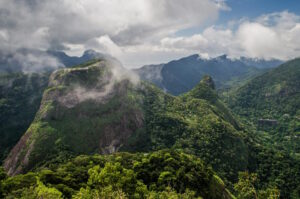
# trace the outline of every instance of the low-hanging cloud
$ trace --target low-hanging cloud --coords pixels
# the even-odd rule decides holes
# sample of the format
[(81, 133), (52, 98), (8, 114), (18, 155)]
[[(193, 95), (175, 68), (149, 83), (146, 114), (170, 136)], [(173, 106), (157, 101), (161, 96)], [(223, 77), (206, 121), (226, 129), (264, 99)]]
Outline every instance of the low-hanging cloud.
[[(112, 97), (110, 96), (116, 95), (117, 89), (117, 84), (124, 81), (130, 82), (131, 86), (137, 87), (140, 82), (139, 76), (131, 71), (123, 67), (118, 61), (114, 60), (110, 60), (103, 62), (98, 62), (90, 66), (83, 68), (74, 68), (62, 69), (66, 72), (70, 72), (75, 71), (80, 72), (80, 71), (84, 72), (90, 70), (90, 67), (106, 67), (109, 71), (107, 75), (98, 76), (98, 80), (94, 84), (96, 85), (91, 88), (78, 84), (72, 85), (67, 93), (59, 97), (58, 100), (60, 104), (68, 108), (72, 108), (78, 104), (85, 101), (90, 100), (95, 101), (99, 103), (105, 103)], [(55, 73), (59, 73), (62, 71), (57, 71), (52, 74), (51, 78), (52, 78), (58, 75)], [(50, 81), (50, 86), (56, 85), (56, 82)], [(123, 88), (125, 91), (126, 84), (121, 84), (125, 87)]]

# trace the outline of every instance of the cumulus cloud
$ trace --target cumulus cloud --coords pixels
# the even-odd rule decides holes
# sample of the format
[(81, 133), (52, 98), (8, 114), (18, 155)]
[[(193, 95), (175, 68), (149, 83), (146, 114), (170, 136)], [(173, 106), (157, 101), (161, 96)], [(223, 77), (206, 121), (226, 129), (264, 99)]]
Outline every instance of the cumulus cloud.
[[(72, 55), (80, 55), (84, 50), (92, 48), (101, 52), (110, 54), (116, 57), (127, 67), (136, 67), (146, 64), (159, 63), (194, 53), (198, 53), (204, 56), (214, 56), (225, 53), (233, 57), (243, 56), (286, 59), (298, 56), (299, 50), (299, 36), (300, 29), (299, 16), (288, 12), (274, 13), (261, 16), (254, 20), (245, 19), (238, 22), (231, 23), (226, 27), (211, 26), (218, 17), (219, 11), (231, 11), (224, 0), (129, 0), (53, 0), (49, 1), (43, 0), (0, 0), (0, 53), (4, 54), (9, 52), (13, 54), (22, 48), (45, 50), (62, 50)], [(179, 31), (202, 26), (204, 24), (209, 26), (203, 32), (190, 36), (176, 36)], [(28, 62), (31, 64), (40, 58), (37, 57)], [(43, 58), (55, 62), (53, 57)]]
[(261, 16), (254, 20), (250, 20), (244, 19), (238, 22), (232, 24), (226, 28), (221, 28), (214, 26), (208, 27), (201, 33), (186, 37), (166, 37), (161, 40), (161, 45), (170, 50), (179, 50), (191, 52), (207, 53), (211, 56), (216, 56), (225, 53), (232, 57), (237, 57), (244, 56), (248, 57), (270, 59), (275, 58), (285, 60), (300, 56), (300, 41), (299, 37), (300, 33), (300, 16), (294, 14), (286, 11), (282, 12), (276, 13)]
[(173, 34), (180, 30), (201, 25), (203, 22), (212, 21), (217, 18), (219, 10), (225, 8), (225, 3), (219, 0), (189, 0), (185, 1), (179, 0), (81, 0), (53, 0), (49, 1), (41, 0), (1, 0), (0, 5), (0, 31), (1, 51), (9, 51), (13, 52), (20, 48), (40, 49), (65, 50), (73, 51), (72, 47), (81, 47), (82, 50), (92, 47), (105, 52), (121, 54), (124, 47), (146, 43), (153, 43), (159, 40), (163, 37)]

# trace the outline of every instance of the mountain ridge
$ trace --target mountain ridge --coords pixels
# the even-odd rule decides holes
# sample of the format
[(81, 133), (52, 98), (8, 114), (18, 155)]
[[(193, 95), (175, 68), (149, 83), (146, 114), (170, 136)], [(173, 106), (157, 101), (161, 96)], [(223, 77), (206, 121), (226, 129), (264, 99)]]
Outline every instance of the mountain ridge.
[(195, 53), (194, 55), (171, 61), (165, 64), (153, 65), (148, 65), (134, 70), (143, 80), (151, 82), (170, 93), (176, 95), (181, 94), (190, 90), (201, 80), (204, 75), (208, 75), (212, 76), (218, 88), (222, 88), (230, 86), (231, 81), (244, 79), (248, 76), (254, 76), (263, 72), (263, 69), (267, 69), (278, 66), (283, 61), (275, 60), (257, 60), (248, 58), (230, 59), (225, 55), (209, 59), (204, 59)]

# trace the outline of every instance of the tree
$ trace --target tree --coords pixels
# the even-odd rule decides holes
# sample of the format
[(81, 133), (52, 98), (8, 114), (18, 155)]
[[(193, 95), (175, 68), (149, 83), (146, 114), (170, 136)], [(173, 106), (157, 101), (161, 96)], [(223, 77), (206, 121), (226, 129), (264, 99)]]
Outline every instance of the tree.
[(246, 170), (246, 172), (240, 172), (239, 175), (239, 182), (234, 185), (234, 189), (236, 190), (238, 199), (279, 199), (280, 197), (280, 193), (278, 189), (276, 188), (268, 188), (265, 190), (258, 190), (258, 192), (255, 188), (255, 184), (258, 179), (257, 176), (257, 174), (253, 173), (249, 174)]
[(104, 167), (105, 168), (100, 168), (98, 165), (89, 170), (89, 176), (88, 185), (93, 189), (100, 191), (99, 193), (103, 192), (108, 193), (114, 192), (115, 194), (124, 195), (123, 192), (127, 194), (136, 198), (143, 197), (147, 191), (147, 187), (141, 182), (136, 179), (136, 175), (133, 170), (129, 169), (125, 169), (119, 162), (113, 163), (107, 162)]
[(54, 188), (50, 188), (46, 186), (37, 178), (37, 182), (36, 186), (33, 186), (24, 190), (22, 193), (22, 194), (21, 198), (26, 199), (62, 199), (63, 197), (61, 192)]
[(2, 181), (6, 179), (7, 177), (7, 175), (3, 167), (0, 167), (0, 198), (4, 197), (3, 196), (3, 192), (4, 190), (3, 191)]
[(240, 172), (239, 175), (239, 180), (234, 186), (234, 188), (237, 193), (237, 198), (242, 199), (258, 199), (257, 193), (255, 188), (254, 185), (257, 179), (257, 174), (250, 174), (247, 172)]

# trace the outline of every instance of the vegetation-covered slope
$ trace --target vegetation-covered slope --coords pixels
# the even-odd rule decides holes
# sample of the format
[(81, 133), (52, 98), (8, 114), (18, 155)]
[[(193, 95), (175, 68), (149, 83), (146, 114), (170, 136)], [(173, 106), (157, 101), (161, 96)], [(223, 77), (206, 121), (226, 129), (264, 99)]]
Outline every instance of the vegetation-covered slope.
[(41, 99), (44, 89), (47, 87), (49, 74), (28, 74), (19, 73), (13, 74), (0, 75), (0, 143), (0, 162), (3, 160), (10, 150), (17, 142), (23, 134), (27, 129), (33, 120), (35, 115), (39, 108)]
[(288, 151), (293, 154), (296, 155), (300, 153), (300, 100), (300, 59), (295, 59), (284, 64), (260, 76), (255, 78), (232, 94), (232, 99), (228, 103), (232, 110), (246, 120), (251, 121), (258, 129), (268, 132), (269, 138), (269, 142), (273, 145)]
[(178, 151), (165, 150), (151, 153), (138, 153), (134, 154), (124, 153), (118, 153), (111, 155), (102, 156), (98, 155), (90, 156), (79, 156), (66, 163), (58, 165), (52, 165), (47, 169), (43, 169), (38, 172), (6, 178), (1, 182), (2, 191), (2, 195), (8, 198), (30, 198), (34, 197), (39, 198), (72, 198), (85, 198), (89, 199), (96, 198), (160, 198), (164, 199), (171, 198), (187, 198), (227, 199), (234, 198), (226, 188), (223, 182), (211, 169), (206, 167), (201, 160), (194, 156), (188, 155)]
[(115, 68), (107, 62), (103, 61), (75, 68), (59, 70), (51, 75), (49, 85), (44, 94), (40, 109), (37, 114), (35, 120), (7, 158), (4, 165), (10, 174), (15, 174), (27, 171), (45, 164), (63, 161), (67, 157), (80, 154), (109, 153), (121, 150), (126, 151), (149, 151), (167, 148), (182, 148), (186, 151), (197, 155), (213, 166), (222, 175), (232, 180), (237, 178), (237, 171), (245, 170), (247, 165), (247, 147), (244, 143), (237, 123), (226, 108), (219, 101), (215, 92), (204, 81), (199, 84), (198, 89), (213, 93), (216, 99), (212, 100), (196, 95), (196, 90), (183, 96), (176, 97), (166, 94), (154, 86), (142, 83), (135, 83), (127, 77), (121, 77)]
[[(0, 67), (0, 118), (0, 164), (10, 151), (10, 150), (17, 142), (27, 129), (33, 120), (35, 115), (39, 108), (43, 93), (47, 86), (49, 77), (51, 72), (44, 73), (43, 70), (37, 71), (41, 73), (23, 73), (19, 63), (9, 63), (0, 61), (1, 62)], [(84, 64), (88, 61), (97, 58), (109, 59), (115, 61), (116, 59), (107, 55), (102, 54), (92, 50), (88, 50), (80, 57), (71, 57), (60, 51), (47, 51), (47, 52), (36, 50), (24, 49), (19, 53), (32, 53), (39, 57), (40, 55), (52, 56), (62, 63), (65, 67), (69, 67), (80, 64)], [(55, 69), (52, 67), (45, 67), (44, 69), (51, 71)], [(8, 60), (3, 57), (5, 55), (0, 55), (0, 59)], [(44, 66), (37, 66), (42, 69)]]
[[(214, 88), (214, 83), (209, 76), (205, 76), (199, 84), (189, 92), (177, 97), (165, 93), (156, 87), (143, 82), (139, 82), (127, 71), (106, 61), (95, 61), (72, 68), (59, 70), (51, 75), (48, 88), (45, 90), (39, 111), (30, 127), (6, 159), (4, 166), (10, 175), (46, 168), (52, 168), (79, 154), (110, 153), (119, 151), (140, 152), (148, 152), (167, 148), (180, 149), (184, 152), (196, 155), (204, 160), (205, 164), (211, 165), (229, 186), (237, 181), (238, 172), (248, 170), (252, 173), (257, 173), (259, 180), (254, 187), (258, 190), (274, 190), (278, 188), (282, 197), (287, 198), (300, 196), (299, 162), (288, 154), (265, 146), (265, 140), (258, 134), (250, 128), (245, 132), (242, 126), (219, 99)], [(30, 194), (34, 194), (36, 190), (45, 188), (45, 181), (28, 190)], [(175, 190), (165, 190), (164, 194), (172, 194)], [(91, 190), (84, 189), (84, 193), (89, 194)], [(16, 176), (11, 183), (18, 181), (18, 176)], [(63, 190), (56, 188), (65, 194)], [(100, 194), (95, 192), (90, 194)], [(3, 189), (7, 190), (7, 186)]]
[[(141, 150), (134, 147), (141, 146), (154, 150), (173, 147), (183, 149), (187, 152), (195, 154), (202, 158), (205, 162), (211, 164), (218, 172), (222, 176), (234, 180), (237, 176), (237, 172), (246, 169), (247, 163), (247, 148), (242, 139), (242, 133), (238, 131), (239, 127), (236, 121), (232, 117), (228, 110), (223, 105), (221, 109), (204, 96), (193, 94), (199, 93), (195, 90), (178, 97), (168, 95), (155, 88), (153, 89), (148, 89), (144, 103), (146, 131), (144, 135), (140, 134), (142, 139), (138, 139), (134, 136), (129, 139), (129, 146), (135, 150)], [(196, 88), (199, 92), (204, 91), (213, 93), (216, 103), (218, 100), (215, 91), (210, 88), (204, 82), (200, 82)], [(131, 150), (125, 146), (124, 149)]]

